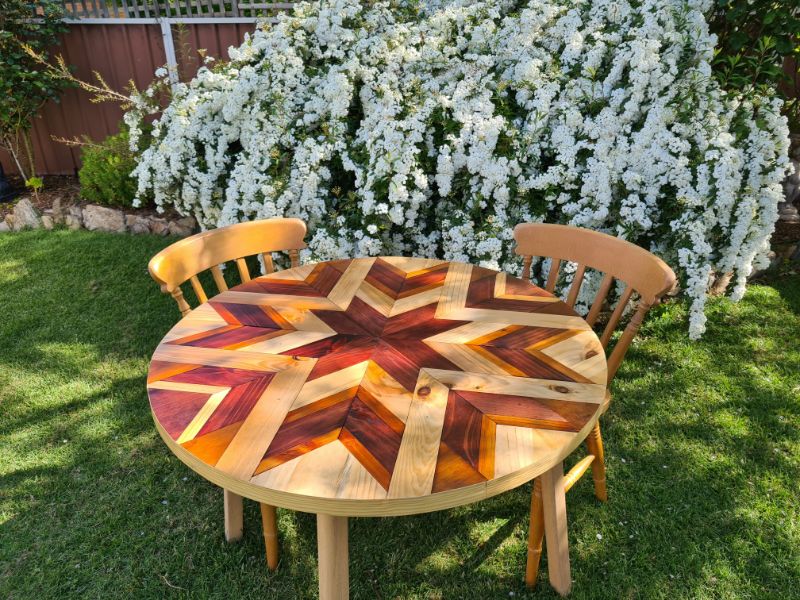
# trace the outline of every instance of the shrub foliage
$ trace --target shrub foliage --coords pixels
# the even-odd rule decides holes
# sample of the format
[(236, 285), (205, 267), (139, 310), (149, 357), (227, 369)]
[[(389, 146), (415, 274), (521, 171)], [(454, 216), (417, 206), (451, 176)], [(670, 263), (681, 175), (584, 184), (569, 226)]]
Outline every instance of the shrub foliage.
[(131, 175), (136, 166), (136, 159), (129, 146), (129, 137), (126, 131), (107, 137), (101, 144), (89, 143), (83, 146), (81, 154), (82, 167), (79, 172), (82, 196), (92, 202), (107, 205), (128, 207), (133, 205), (136, 192), (136, 182)]

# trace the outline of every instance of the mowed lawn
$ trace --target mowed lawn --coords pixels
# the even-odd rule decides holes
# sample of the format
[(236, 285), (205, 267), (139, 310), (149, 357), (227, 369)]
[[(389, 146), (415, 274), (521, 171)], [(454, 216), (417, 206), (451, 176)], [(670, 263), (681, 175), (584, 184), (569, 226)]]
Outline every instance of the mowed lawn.
[[(281, 562), (275, 574), (266, 571), (257, 505), (247, 501), (243, 542), (226, 545), (222, 529), (222, 493), (175, 459), (155, 433), (145, 393), (145, 374), (151, 352), (179, 314), (171, 298), (162, 295), (146, 273), (147, 259), (173, 239), (60, 231), (0, 234), (0, 598), (312, 598), (316, 596), (316, 537), (314, 516), (280, 509)], [(686, 308), (679, 302), (653, 311), (614, 383), (615, 400), (603, 423), (608, 462), (609, 503), (596, 502), (588, 476), (567, 495), (574, 598), (798, 598), (800, 583), (800, 276), (752, 286), (741, 304), (718, 298), (710, 303), (708, 334), (698, 343), (687, 339)], [(553, 598), (543, 563), (538, 589), (527, 592), (523, 582), (530, 486), (469, 506), (416, 517), (350, 520), (351, 592), (352, 598)]]

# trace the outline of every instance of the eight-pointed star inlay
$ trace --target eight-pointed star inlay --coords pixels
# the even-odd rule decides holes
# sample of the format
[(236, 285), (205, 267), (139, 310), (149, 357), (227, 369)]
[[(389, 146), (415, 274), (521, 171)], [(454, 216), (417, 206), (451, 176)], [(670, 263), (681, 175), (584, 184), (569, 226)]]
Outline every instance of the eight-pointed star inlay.
[[(540, 458), (581, 430), (597, 412), (605, 388), (605, 357), (595, 335), (569, 307), (528, 282), (475, 266), (424, 259), (379, 258), (334, 261), (301, 267), (253, 280), (215, 297), (179, 323), (156, 350), (148, 380), (152, 411), (166, 434), (202, 461), (253, 483), (292, 492), (348, 498), (408, 497), (444, 491), (497, 478)], [(329, 476), (328, 489), (304, 475), (322, 470)]]

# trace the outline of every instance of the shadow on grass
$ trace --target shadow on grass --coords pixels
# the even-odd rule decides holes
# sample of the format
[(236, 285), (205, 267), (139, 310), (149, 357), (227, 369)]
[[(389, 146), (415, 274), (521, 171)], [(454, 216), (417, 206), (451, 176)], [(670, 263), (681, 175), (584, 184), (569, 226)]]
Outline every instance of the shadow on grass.
[[(222, 533), (222, 494), (171, 456), (154, 431), (143, 386), (151, 350), (178, 317), (172, 300), (160, 294), (146, 272), (146, 261), (170, 240), (57, 231), (0, 237), (0, 267), (11, 265), (0, 290), (0, 391), (3, 464), (0, 468), (0, 594), (14, 599), (73, 596), (158, 598), (165, 597), (313, 598), (316, 594), (315, 520), (312, 515), (279, 510), (282, 559), (277, 573), (265, 570), (257, 506), (246, 504), (246, 534), (241, 544), (224, 544)], [(575, 598), (788, 597), (799, 574), (796, 562), (797, 532), (787, 525), (798, 515), (793, 494), (799, 477), (797, 380), (800, 359), (786, 339), (800, 339), (798, 313), (799, 279), (753, 290), (741, 305), (713, 302), (708, 336), (695, 344), (686, 340), (684, 310), (679, 304), (656, 311), (629, 355), (615, 385), (615, 403), (603, 424), (608, 454), (610, 502), (602, 506), (592, 496), (590, 477), (576, 486), (568, 498)], [(399, 518), (353, 519), (350, 527), (351, 593), (354, 598), (459, 598), (556, 597), (547, 584), (545, 557), (536, 591), (523, 586), (530, 489), (527, 485), (484, 502), (438, 513)]]

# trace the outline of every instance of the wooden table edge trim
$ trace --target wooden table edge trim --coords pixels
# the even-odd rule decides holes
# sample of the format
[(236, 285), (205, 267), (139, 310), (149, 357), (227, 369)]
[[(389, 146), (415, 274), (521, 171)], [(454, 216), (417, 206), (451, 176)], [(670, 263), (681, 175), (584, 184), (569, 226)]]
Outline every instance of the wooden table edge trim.
[(252, 500), (287, 509), (316, 514), (350, 517), (377, 517), (413, 515), (450, 509), (483, 500), (523, 485), (546, 472), (554, 466), (562, 462), (583, 442), (599, 419), (601, 411), (598, 404), (598, 411), (575, 435), (573, 441), (546, 463), (548, 467), (544, 468), (539, 464), (531, 465), (490, 481), (414, 498), (402, 498), (370, 500), (323, 498), (272, 490), (233, 477), (202, 461), (174, 441), (153, 415), (154, 423), (161, 438), (178, 459), (205, 479), (225, 489)]

